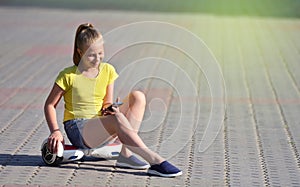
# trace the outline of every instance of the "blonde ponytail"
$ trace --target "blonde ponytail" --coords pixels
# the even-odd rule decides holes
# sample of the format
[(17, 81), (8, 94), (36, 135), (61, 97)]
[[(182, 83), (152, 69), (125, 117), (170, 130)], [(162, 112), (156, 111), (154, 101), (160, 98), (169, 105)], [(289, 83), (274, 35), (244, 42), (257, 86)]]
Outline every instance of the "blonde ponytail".
[(76, 31), (74, 45), (73, 57), (73, 61), (76, 66), (78, 66), (82, 56), (79, 54), (78, 49), (82, 51), (84, 50), (84, 48), (89, 46), (98, 39), (102, 37), (102, 35), (95, 29), (93, 25), (89, 23), (79, 25)]

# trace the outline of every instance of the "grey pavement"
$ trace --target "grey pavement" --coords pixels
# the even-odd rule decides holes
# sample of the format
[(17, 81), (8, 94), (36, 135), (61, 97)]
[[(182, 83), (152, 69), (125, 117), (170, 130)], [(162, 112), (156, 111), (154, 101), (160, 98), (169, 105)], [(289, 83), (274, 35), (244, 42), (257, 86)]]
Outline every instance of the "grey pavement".
[[(300, 186), (300, 72), (299, 68), (300, 52), (300, 21), (298, 13), (286, 13), (284, 7), (282, 15), (275, 11), (263, 12), (256, 3), (253, 9), (246, 9), (244, 16), (235, 5), (229, 10), (227, 6), (218, 13), (210, 9), (205, 10), (176, 12), (179, 1), (172, 5), (175, 11), (164, 11), (170, 2), (162, 3), (163, 10), (155, 9), (157, 2), (151, 6), (145, 1), (141, 1), (151, 7), (136, 11), (133, 7), (143, 7), (142, 3), (133, 5), (128, 3), (112, 4), (103, 0), (105, 6), (101, 8), (101, 3), (90, 4), (85, 6), (79, 3), (70, 5), (64, 3), (62, 7), (47, 2), (30, 1), (32, 4), (15, 1), (1, 3), (0, 10), (1, 35), (0, 58), (0, 186), (19, 185), (50, 186), (190, 186)], [(142, 89), (147, 95), (148, 104), (140, 135), (147, 145), (183, 170), (183, 175), (176, 178), (164, 178), (147, 175), (145, 171), (114, 168), (115, 160), (86, 160), (82, 162), (63, 164), (58, 167), (47, 167), (41, 159), (40, 147), (43, 140), (50, 135), (43, 114), (43, 104), (59, 71), (72, 64), (72, 51), (74, 35), (77, 25), (86, 22), (92, 22), (104, 35), (107, 61), (115, 66), (120, 75), (116, 83), (115, 94), (123, 97), (132, 89)], [(62, 128), (63, 102), (58, 107), (57, 115)], [(193, 4), (187, 3), (184, 9), (191, 9)], [(295, 10), (300, 6), (296, 4), (290, 9)], [(237, 11), (229, 15), (231, 9)], [(280, 8), (280, 3), (274, 8)]]

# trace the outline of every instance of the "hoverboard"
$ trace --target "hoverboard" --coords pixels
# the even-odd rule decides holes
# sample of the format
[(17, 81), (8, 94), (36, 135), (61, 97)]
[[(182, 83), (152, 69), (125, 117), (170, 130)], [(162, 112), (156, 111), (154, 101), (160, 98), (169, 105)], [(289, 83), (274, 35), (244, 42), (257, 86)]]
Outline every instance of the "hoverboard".
[(45, 164), (51, 166), (57, 166), (61, 164), (80, 160), (85, 156), (89, 156), (95, 158), (104, 158), (106, 159), (117, 158), (121, 149), (122, 144), (120, 143), (112, 142), (104, 146), (99, 148), (87, 149), (80, 149), (72, 145), (65, 145), (63, 146), (61, 142), (58, 146), (58, 150), (56, 154), (51, 153), (48, 148), (47, 145), (47, 139), (42, 143), (41, 150), (42, 158)]

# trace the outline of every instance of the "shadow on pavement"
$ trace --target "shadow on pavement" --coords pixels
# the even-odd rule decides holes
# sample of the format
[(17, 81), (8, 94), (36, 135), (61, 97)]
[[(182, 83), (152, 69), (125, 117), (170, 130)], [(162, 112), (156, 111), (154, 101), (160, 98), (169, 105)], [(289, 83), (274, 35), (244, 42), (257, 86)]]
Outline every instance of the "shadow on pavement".
[[(147, 176), (147, 175), (146, 171), (142, 171), (126, 169), (112, 169), (115, 167), (114, 164), (105, 162), (106, 163), (100, 162), (102, 161), (106, 161), (106, 159), (85, 157), (83, 161), (78, 164), (80, 165), (79, 169), (77, 163), (76, 165), (68, 163), (62, 164), (58, 166), (59, 168), (70, 169), (91, 170), (95, 170), (103, 172), (110, 172), (126, 174), (142, 176)], [(0, 154), (0, 166), (38, 166), (47, 167), (51, 168), (53, 166), (47, 166), (43, 161), (41, 155), (18, 155), (4, 154)]]
[(42, 160), (42, 157), (39, 155), (18, 155), (4, 154), (0, 154), (0, 165), (5, 166), (9, 165), (10, 166), (38, 166), (45, 165)]

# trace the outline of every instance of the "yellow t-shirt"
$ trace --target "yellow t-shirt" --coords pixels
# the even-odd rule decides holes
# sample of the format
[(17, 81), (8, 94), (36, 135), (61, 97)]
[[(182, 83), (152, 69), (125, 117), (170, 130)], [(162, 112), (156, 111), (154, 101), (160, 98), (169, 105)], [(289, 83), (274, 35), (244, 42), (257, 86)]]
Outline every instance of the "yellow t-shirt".
[(73, 66), (66, 68), (60, 72), (55, 82), (60, 87), (65, 91), (64, 98), (65, 105), (64, 116), (64, 121), (79, 118), (83, 118), (90, 119), (96, 117), (100, 115), (104, 97), (105, 97), (106, 93), (106, 89), (108, 85), (113, 83), (118, 76), (113, 66), (107, 63), (101, 62), (99, 68), (99, 75), (95, 78), (88, 78), (84, 76), (77, 70), (77, 66)]

